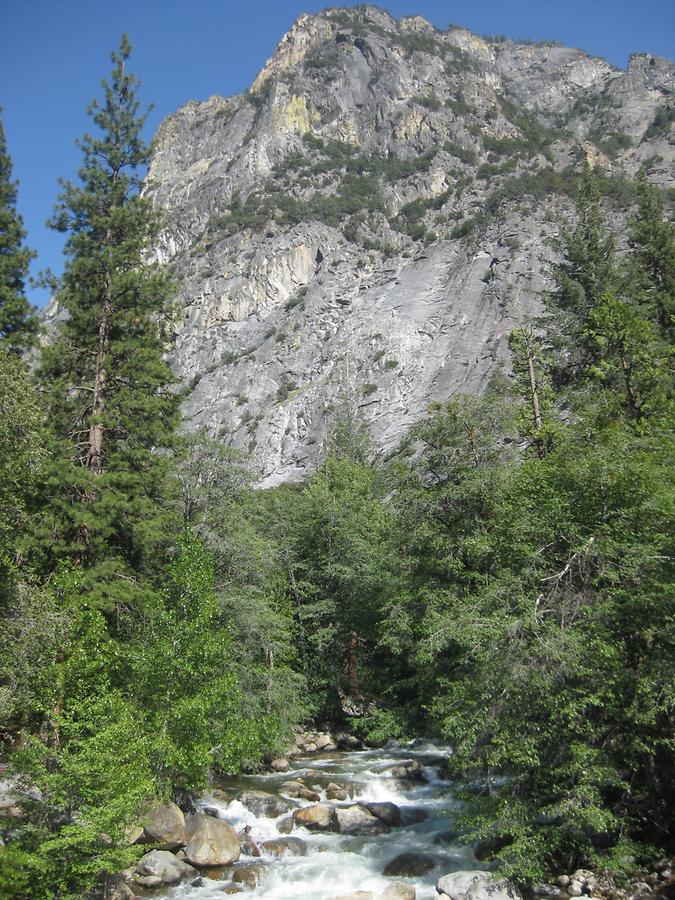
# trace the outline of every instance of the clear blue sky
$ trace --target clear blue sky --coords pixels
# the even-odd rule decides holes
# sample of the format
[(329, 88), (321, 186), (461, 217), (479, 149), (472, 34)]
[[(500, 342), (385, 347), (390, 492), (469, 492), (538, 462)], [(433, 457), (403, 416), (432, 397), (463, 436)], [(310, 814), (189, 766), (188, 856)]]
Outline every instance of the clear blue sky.
[[(242, 92), (251, 82), (283, 34), (301, 12), (314, 12), (328, 5), (355, 5), (350, 2), (330, 4), (308, 0), (2, 0), (0, 7), (0, 99), (9, 150), (19, 182), (19, 209), (28, 233), (28, 242), (39, 254), (32, 270), (49, 267), (59, 274), (62, 268), (62, 237), (44, 227), (58, 194), (57, 178), (74, 179), (80, 160), (74, 141), (89, 128), (85, 110), (109, 70), (109, 53), (117, 46), (121, 32), (129, 33), (134, 49), (131, 67), (142, 82), (141, 99), (156, 106), (148, 122), (149, 137), (161, 119), (189, 100)], [(672, 58), (675, 42), (675, 2), (671, 0), (539, 0), (392, 0), (381, 4), (396, 16), (419, 13), (443, 29), (450, 21), (479, 33), (504, 34), (513, 38), (554, 39), (608, 59), (617, 66), (625, 67), (629, 53), (643, 51)], [(31, 291), (32, 300), (41, 305), (46, 299), (44, 292)]]

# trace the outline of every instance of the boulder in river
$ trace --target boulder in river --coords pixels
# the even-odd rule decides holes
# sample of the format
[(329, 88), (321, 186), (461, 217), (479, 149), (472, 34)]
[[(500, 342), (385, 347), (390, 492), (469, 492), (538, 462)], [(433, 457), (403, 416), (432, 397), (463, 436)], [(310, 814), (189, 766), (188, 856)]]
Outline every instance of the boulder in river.
[(187, 861), (198, 867), (223, 866), (228, 865), (239, 859), (240, 853), (239, 838), (233, 828), (225, 821), (207, 816), (201, 813), (195, 813), (188, 818), (187, 824), (189, 840), (185, 850), (185, 856)]
[(374, 815), (364, 806), (359, 803), (353, 806), (336, 808), (335, 813), (340, 833), (349, 835), (382, 834), (390, 830), (381, 819)]
[(340, 749), (353, 750), (358, 750), (362, 748), (362, 742), (354, 736), (347, 733), (342, 733), (337, 735), (336, 740), (337, 745)]
[(257, 816), (264, 816), (270, 818), (275, 818), (289, 812), (294, 807), (287, 800), (274, 794), (262, 791), (254, 790), (250, 790), (242, 793), (238, 799), (243, 805)]
[(187, 842), (188, 837), (184, 815), (180, 808), (174, 803), (169, 801), (153, 808), (143, 823), (143, 842), (157, 845), (158, 849), (171, 850), (184, 846)]
[(270, 766), (272, 771), (281, 773), (288, 771), (289, 767), (289, 763), (288, 759), (284, 758), (276, 758), (271, 761)]
[(410, 780), (417, 781), (426, 781), (422, 766), (417, 760), (408, 760), (386, 768), (384, 772), (397, 779), (408, 781)]
[(186, 867), (184, 863), (176, 858), (169, 850), (152, 850), (141, 858), (136, 865), (135, 870), (137, 877), (135, 881), (144, 887), (153, 887), (163, 884), (169, 885), (179, 882), (184, 874), (190, 873), (195, 874), (191, 867)]
[(522, 900), (521, 894), (516, 887), (505, 879), (499, 879), (489, 872), (481, 870), (467, 870), (451, 873), (440, 878), (437, 883), (436, 888), (438, 893), (447, 895), (452, 900)]
[(307, 846), (305, 842), (299, 838), (295, 837), (288, 837), (282, 838), (267, 840), (260, 844), (261, 849), (267, 853), (275, 857), (280, 858), (287, 856), (307, 856)]
[(348, 799), (348, 793), (345, 788), (332, 782), (326, 786), (326, 799), (334, 801), (344, 801)]
[(279, 833), (284, 834), (291, 834), (294, 824), (293, 816), (289, 815), (284, 817), (277, 820), (276, 824), (276, 828)]
[(416, 888), (404, 882), (392, 882), (381, 895), (382, 900), (416, 900)]
[(254, 857), (260, 857), (261, 854), (259, 848), (250, 836), (251, 826), (247, 825), (238, 834), (241, 852), (244, 855)]
[(364, 805), (369, 812), (378, 818), (388, 826), (393, 827), (399, 827), (402, 823), (402, 816), (400, 808), (392, 802), (376, 802), (372, 803), (365, 803)]
[(259, 885), (263, 875), (263, 866), (254, 864), (252, 865), (245, 865), (237, 867), (233, 873), (232, 878), (235, 883), (244, 885), (249, 888), (253, 889)]
[(293, 813), (293, 818), (295, 825), (305, 827), (309, 830), (314, 831), (324, 831), (328, 832), (337, 830), (337, 817), (334, 809), (323, 804), (316, 804), (296, 810)]
[(385, 866), (383, 873), (386, 876), (413, 877), (417, 877), (425, 874), (433, 869), (436, 863), (434, 859), (423, 854), (411, 852), (407, 852), (398, 855)]
[(279, 789), (282, 793), (293, 798), (303, 799), (312, 802), (320, 802), (320, 796), (317, 792), (312, 790), (300, 781), (286, 781), (281, 784)]

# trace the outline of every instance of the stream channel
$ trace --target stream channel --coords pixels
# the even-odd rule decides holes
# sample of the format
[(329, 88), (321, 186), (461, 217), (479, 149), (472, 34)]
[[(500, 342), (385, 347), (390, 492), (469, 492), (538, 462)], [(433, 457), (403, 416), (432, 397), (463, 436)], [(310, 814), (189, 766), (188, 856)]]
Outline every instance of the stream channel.
[[(435, 883), (441, 875), (458, 870), (486, 868), (485, 864), (478, 864), (472, 850), (453, 838), (453, 817), (459, 808), (451, 782), (442, 778), (439, 769), (450, 748), (419, 740), (408, 745), (388, 745), (381, 749), (318, 754), (292, 760), (289, 772), (244, 776), (222, 781), (215, 797), (206, 794), (196, 805), (225, 820), (238, 831), (250, 825), (250, 836), (256, 845), (268, 840), (284, 838), (276, 826), (285, 816), (270, 817), (256, 814), (236, 798), (246, 791), (263, 791), (283, 797), (282, 783), (297, 779), (320, 794), (322, 804), (337, 807), (363, 803), (390, 802), (401, 808), (402, 824), (382, 834), (359, 835), (320, 833), (295, 826), (288, 836), (301, 839), (303, 855), (293, 852), (278, 859), (261, 848), (260, 859), (242, 855), (235, 868), (244, 865), (263, 865), (261, 883), (233, 896), (273, 900), (327, 900), (362, 890), (379, 897), (395, 881), (415, 886), (417, 900), (436, 898)], [(223, 882), (204, 877), (199, 885), (185, 883), (152, 895), (179, 900), (200, 900), (223, 895)], [(386, 866), (402, 853), (429, 857), (434, 866), (428, 872), (412, 877), (382, 875)], [(415, 759), (421, 764), (424, 780), (399, 780), (387, 772), (388, 767)], [(345, 787), (354, 796), (343, 802), (326, 800), (325, 788), (332, 782)], [(211, 874), (226, 881), (232, 877), (232, 869)], [(292, 799), (293, 806), (312, 806), (310, 801)]]

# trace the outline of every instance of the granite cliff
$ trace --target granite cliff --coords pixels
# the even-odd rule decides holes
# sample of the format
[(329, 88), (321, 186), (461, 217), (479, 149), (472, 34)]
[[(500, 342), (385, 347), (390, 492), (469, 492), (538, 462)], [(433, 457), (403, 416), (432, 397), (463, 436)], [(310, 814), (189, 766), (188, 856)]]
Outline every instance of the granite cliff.
[(630, 179), (641, 173), (666, 190), (673, 184), (674, 64), (648, 55), (633, 55), (626, 72), (566, 46), (482, 38), (456, 27), (441, 32), (419, 16), (397, 20), (373, 6), (302, 16), (285, 36), (246, 94), (190, 103), (165, 120), (157, 132), (147, 191), (167, 217), (157, 257), (173, 266), (179, 287), (172, 356), (176, 372), (191, 388), (184, 407), (189, 428), (204, 426), (224, 441), (250, 453), (263, 486), (303, 478), (319, 458), (332, 415), (345, 403), (359, 410), (377, 446), (388, 453), (431, 403), (459, 392), (481, 392), (500, 361), (508, 365), (508, 332), (537, 311), (545, 284), (548, 243), (570, 211), (570, 172), (586, 159), (600, 167), (609, 218), (619, 230), (630, 203)]

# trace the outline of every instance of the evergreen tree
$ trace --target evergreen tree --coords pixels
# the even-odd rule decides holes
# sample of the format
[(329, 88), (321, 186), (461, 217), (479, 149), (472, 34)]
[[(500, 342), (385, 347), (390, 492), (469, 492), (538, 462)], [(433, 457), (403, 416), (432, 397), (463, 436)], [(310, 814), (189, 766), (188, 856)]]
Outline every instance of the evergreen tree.
[(576, 197), (576, 222), (573, 228), (565, 227), (551, 244), (560, 258), (551, 265), (550, 273), (553, 285), (546, 295), (547, 315), (545, 321), (548, 339), (553, 349), (552, 377), (557, 385), (581, 384), (597, 355), (595, 345), (588, 341), (585, 330), (590, 315), (605, 293), (613, 289), (616, 282), (615, 239), (605, 226), (596, 177), (590, 168), (586, 166), (580, 179)]
[(163, 538), (167, 521), (163, 510), (168, 458), (157, 451), (170, 445), (178, 420), (178, 396), (171, 388), (172, 376), (165, 359), (161, 319), (172, 293), (167, 273), (148, 260), (159, 223), (149, 201), (141, 196), (142, 177), (151, 151), (140, 135), (146, 115), (139, 112), (136, 79), (125, 70), (131, 47), (125, 35), (112, 59), (113, 69), (101, 102), (94, 101), (89, 110), (99, 136), (85, 135), (80, 143), (84, 159), (77, 184), (65, 183), (52, 226), (69, 234), (66, 245), (67, 264), (58, 296), (68, 315), (52, 345), (45, 352), (41, 372), (48, 412), (59, 442), (60, 465), (52, 472), (51, 518), (45, 524), (45, 541), (52, 559), (67, 554), (90, 573), (87, 587), (96, 593), (96, 603), (109, 606), (132, 605), (139, 589), (139, 575), (151, 565), (157, 543)]
[(34, 343), (38, 328), (37, 317), (25, 297), (24, 288), (30, 261), (34, 254), (24, 246), (25, 234), (20, 217), (16, 211), (17, 184), (12, 181), (12, 165), (7, 150), (3, 125), (0, 120), (0, 342), (17, 351), (27, 348)]
[(630, 224), (629, 241), (633, 251), (630, 258), (634, 284), (646, 308), (648, 316), (657, 322), (665, 339), (672, 339), (673, 313), (675, 306), (675, 227), (666, 219), (662, 198), (655, 187), (646, 182), (641, 182), (638, 192), (638, 210)]

